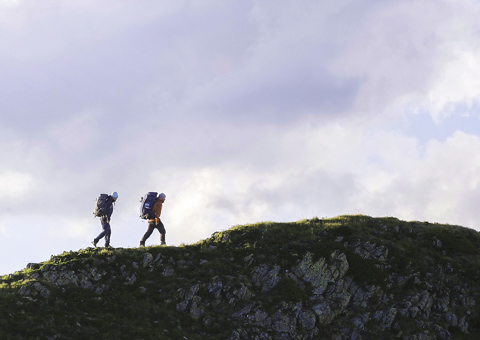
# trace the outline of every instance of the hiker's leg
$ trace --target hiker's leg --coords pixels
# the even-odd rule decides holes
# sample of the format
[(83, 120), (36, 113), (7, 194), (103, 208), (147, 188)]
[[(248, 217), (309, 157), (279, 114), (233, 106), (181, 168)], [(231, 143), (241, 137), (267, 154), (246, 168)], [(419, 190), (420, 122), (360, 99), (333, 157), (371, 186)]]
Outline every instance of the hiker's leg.
[(95, 243), (97, 243), (100, 239), (104, 237), (106, 233), (105, 228), (105, 224), (108, 224), (103, 216), (102, 216), (100, 220), (103, 231), (94, 239)]
[(94, 240), (96, 243), (102, 238), (105, 236), (105, 231), (102, 231)]
[(107, 248), (110, 244), (111, 229), (109, 223), (107, 223), (102, 227), (104, 227), (105, 235), (105, 245)]
[(149, 238), (156, 226), (155, 223), (149, 223), (148, 226), (147, 232), (145, 233), (140, 242), (140, 243), (144, 245), (146, 240)]
[(162, 222), (160, 220), (158, 226), (157, 224), (157, 229), (159, 230), (161, 237), (161, 244), (165, 244), (165, 239), (166, 231), (164, 226)]

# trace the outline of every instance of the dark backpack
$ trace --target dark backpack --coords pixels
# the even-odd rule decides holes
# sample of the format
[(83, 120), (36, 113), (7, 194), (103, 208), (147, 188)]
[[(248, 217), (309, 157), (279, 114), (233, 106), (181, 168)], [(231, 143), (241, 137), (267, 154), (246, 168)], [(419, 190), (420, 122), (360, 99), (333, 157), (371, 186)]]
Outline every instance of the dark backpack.
[(141, 199), (140, 213), (140, 217), (143, 219), (154, 219), (155, 217), (153, 210), (154, 205), (157, 199), (157, 192), (149, 192), (143, 196)]
[(108, 202), (109, 195), (107, 194), (100, 194), (96, 200), (93, 213), (96, 217), (100, 217), (105, 215), (107, 214), (107, 210), (109, 206)]

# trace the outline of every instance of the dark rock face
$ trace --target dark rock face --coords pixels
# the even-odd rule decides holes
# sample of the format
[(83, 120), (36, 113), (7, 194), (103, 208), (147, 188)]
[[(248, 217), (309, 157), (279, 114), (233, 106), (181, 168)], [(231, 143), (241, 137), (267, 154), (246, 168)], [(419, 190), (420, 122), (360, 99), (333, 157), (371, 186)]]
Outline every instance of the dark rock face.
[[(117, 338), (170, 338), (279, 339), (452, 339), (459, 337), (473, 339), (479, 336), (479, 287), (474, 284), (478, 278), (480, 253), (475, 252), (477, 241), (473, 242), (468, 254), (462, 254), (462, 249), (444, 247), (446, 241), (438, 239), (435, 233), (395, 220), (397, 225), (387, 226), (380, 220), (364, 217), (367, 222), (361, 231), (347, 229), (343, 226), (360, 228), (356, 219), (348, 220), (337, 229), (326, 228), (324, 220), (313, 227), (311, 220), (304, 225), (252, 226), (217, 234), (199, 244), (182, 248), (156, 247), (128, 250), (120, 249), (104, 251), (90, 249), (80, 253), (68, 254), (69, 260), (43, 264), (30, 264), (23, 274), (2, 278), (3, 293), (0, 335), (23, 338), (32, 336), (62, 338), (106, 335), (107, 339), (115, 336), (114, 331), (94, 321), (108, 315), (113, 324), (126, 317), (131, 319), (131, 324)], [(298, 237), (278, 244), (273, 240), (286, 229), (290, 236), (296, 230)], [(36, 330), (33, 334), (10, 323), (14, 317)], [(59, 307), (78, 310), (75, 314), (59, 316)], [(68, 326), (56, 326), (52, 318), (61, 318)], [(35, 315), (35, 308), (43, 308), (44, 316)], [(471, 266), (467, 275), (461, 261)], [(424, 252), (419, 250), (425, 242), (429, 245)], [(409, 238), (415, 232), (422, 237)], [(413, 257), (417, 253), (424, 257)]]

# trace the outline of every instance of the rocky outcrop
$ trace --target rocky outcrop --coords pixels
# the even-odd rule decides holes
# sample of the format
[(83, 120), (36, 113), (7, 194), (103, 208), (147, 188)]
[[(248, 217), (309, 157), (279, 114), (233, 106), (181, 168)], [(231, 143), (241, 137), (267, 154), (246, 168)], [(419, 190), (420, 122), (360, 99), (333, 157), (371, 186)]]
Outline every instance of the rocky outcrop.
[[(278, 250), (271, 253), (234, 241), (235, 235), (227, 233), (219, 238), (229, 246), (221, 244), (200, 247), (198, 254), (187, 248), (183, 251), (172, 251), (168, 248), (155, 247), (136, 252), (113, 250), (101, 258), (78, 259), (74, 262), (51, 264), (31, 264), (28, 281), (15, 290), (18, 306), (34, 303), (48, 307), (66, 299), (73, 292), (82, 291), (103, 306), (119, 304), (126, 310), (133, 307), (116, 300), (124, 290), (144, 303), (152, 298), (157, 302), (148, 305), (153, 316), (163, 307), (176, 324), (175, 330), (187, 338), (204, 338), (209, 336), (228, 339), (390, 339), (454, 339), (459, 333), (466, 338), (479, 334), (478, 323), (479, 288), (466, 280), (464, 270), (442, 260), (426, 269), (415, 265), (412, 257), (399, 258), (399, 251), (379, 238), (366, 240), (335, 235), (331, 242), (319, 247), (319, 239), (308, 246), (295, 248), (296, 253), (286, 253), (288, 258)], [(162, 320), (151, 321), (158, 338), (177, 338), (167, 326), (161, 330)], [(442, 243), (436, 240), (431, 247), (444, 251)], [(401, 233), (395, 228), (390, 228), (391, 233)], [(86, 334), (96, 334), (92, 327)]]

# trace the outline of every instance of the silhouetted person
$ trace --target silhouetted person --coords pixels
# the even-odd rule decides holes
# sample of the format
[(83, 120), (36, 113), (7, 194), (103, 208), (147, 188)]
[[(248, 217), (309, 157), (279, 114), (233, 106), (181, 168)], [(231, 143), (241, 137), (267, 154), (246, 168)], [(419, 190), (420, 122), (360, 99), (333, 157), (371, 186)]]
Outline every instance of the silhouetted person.
[(140, 246), (145, 246), (145, 242), (150, 236), (154, 230), (154, 228), (158, 230), (161, 236), (161, 245), (166, 245), (165, 238), (166, 231), (164, 226), (160, 218), (161, 213), (163, 204), (165, 202), (166, 196), (164, 193), (160, 193), (155, 203), (153, 209), (154, 214), (155, 218), (148, 220), (148, 227), (147, 231), (142, 238), (140, 242)]
[(117, 200), (118, 196), (117, 192), (114, 192), (110, 195), (109, 195), (106, 201), (106, 210), (104, 215), (100, 216), (101, 225), (103, 230), (91, 243), (96, 247), (98, 242), (101, 238), (105, 237), (105, 247), (109, 247), (110, 245), (111, 228), (110, 225), (111, 216), (113, 212), (113, 203)]

